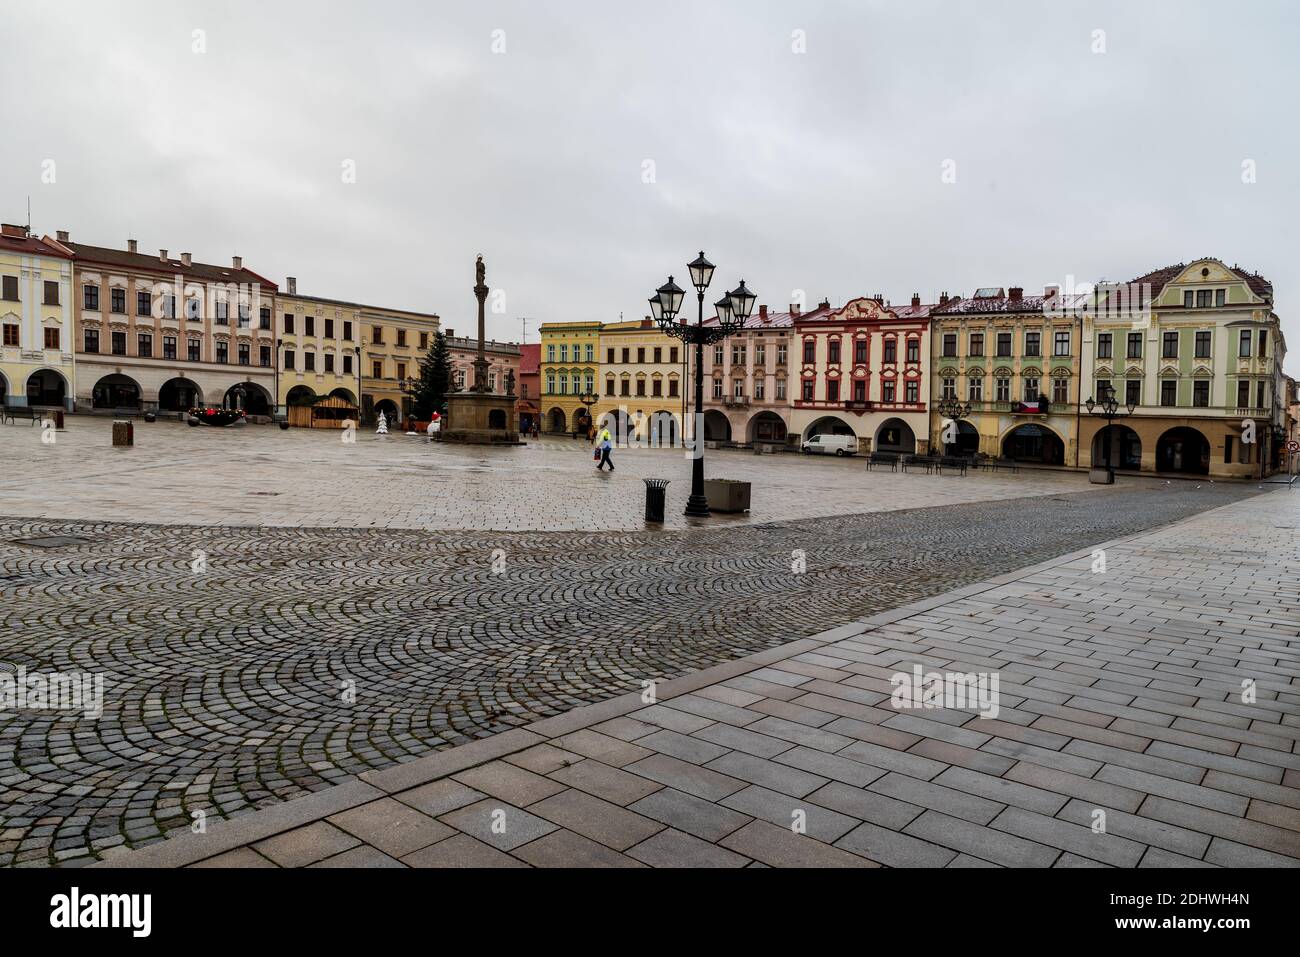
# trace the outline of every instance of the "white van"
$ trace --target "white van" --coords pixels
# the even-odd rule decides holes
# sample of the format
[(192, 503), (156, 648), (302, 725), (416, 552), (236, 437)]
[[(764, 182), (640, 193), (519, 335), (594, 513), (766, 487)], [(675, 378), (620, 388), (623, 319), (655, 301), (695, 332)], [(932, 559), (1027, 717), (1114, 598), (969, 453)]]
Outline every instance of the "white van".
[(833, 453), (838, 456), (852, 455), (858, 452), (858, 441), (856, 435), (840, 435), (823, 433), (814, 435), (804, 441), (802, 445), (802, 451), (806, 454), (818, 453), (827, 454)]

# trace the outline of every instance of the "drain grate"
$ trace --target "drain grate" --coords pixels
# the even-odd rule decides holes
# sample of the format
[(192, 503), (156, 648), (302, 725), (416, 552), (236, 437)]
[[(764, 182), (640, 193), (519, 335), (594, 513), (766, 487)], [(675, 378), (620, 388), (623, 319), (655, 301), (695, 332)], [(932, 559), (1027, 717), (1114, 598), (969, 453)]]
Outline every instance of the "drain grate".
[(45, 548), (56, 548), (84, 544), (87, 539), (70, 536), (53, 535), (55, 536), (40, 536), (24, 539), (12, 540), (13, 544), (30, 547)]

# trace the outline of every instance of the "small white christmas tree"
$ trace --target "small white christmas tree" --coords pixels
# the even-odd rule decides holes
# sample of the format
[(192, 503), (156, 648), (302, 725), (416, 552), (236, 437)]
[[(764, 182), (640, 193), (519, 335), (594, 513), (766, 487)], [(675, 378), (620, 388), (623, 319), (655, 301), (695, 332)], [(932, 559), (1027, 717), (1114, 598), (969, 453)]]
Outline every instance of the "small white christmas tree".
[(388, 425), (385, 413), (381, 411), (378, 417), (378, 426), (375, 434), (388, 434)]

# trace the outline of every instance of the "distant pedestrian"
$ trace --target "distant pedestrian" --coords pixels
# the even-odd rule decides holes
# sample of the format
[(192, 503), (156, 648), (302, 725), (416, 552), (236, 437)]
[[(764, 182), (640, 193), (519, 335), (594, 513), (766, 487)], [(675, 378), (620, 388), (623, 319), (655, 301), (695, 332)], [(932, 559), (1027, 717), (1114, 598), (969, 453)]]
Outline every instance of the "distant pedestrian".
[(598, 439), (600, 454), (600, 459), (597, 469), (601, 471), (607, 463), (611, 472), (615, 469), (610, 458), (612, 447), (612, 436), (609, 428), (603, 428), (600, 433)]

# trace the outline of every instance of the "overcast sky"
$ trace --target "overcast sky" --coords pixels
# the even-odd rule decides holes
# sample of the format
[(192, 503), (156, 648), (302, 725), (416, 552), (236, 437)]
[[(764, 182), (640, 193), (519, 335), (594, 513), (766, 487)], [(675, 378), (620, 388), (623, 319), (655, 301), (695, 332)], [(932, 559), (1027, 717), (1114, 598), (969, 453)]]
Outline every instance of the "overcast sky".
[[(1282, 2), (967, 3), (651, 2), (536, 0), (525, 2), (260, 3), (66, 2), (0, 6), (5, 119), (0, 155), (0, 219), (23, 223), (30, 194), (33, 229), (99, 245), (192, 252), (198, 260), (224, 262), (233, 253), (277, 283), (296, 275), (302, 293), (436, 312), (459, 333), (472, 329), (474, 255), (482, 251), (503, 312), (489, 316), (489, 335), (518, 340), (524, 316), (533, 342), (539, 321), (635, 318), (670, 271), (686, 286), (685, 265), (702, 247), (719, 267), (710, 301), (743, 277), (764, 303), (783, 308), (802, 289), (810, 302), (881, 292), (894, 301), (1001, 286), (1130, 279), (1150, 269), (1211, 254), (1269, 277), (1292, 350), (1287, 369), (1300, 370), (1300, 269), (1295, 228), (1300, 184), (1296, 5)], [(1242, 182), (1248, 159), (1256, 182)]]

